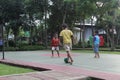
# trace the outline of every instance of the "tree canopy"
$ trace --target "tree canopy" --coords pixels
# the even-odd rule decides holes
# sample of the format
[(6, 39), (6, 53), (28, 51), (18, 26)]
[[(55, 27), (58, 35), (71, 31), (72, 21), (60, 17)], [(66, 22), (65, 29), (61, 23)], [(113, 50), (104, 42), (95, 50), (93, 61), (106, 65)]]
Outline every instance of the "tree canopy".
[[(118, 0), (0, 0), (0, 24), (4, 24), (4, 25), (8, 31), (8, 33), (11, 28), (15, 36), (18, 36), (20, 28), (21, 28), (26, 31), (31, 31), (31, 34), (35, 33), (35, 31), (39, 33), (40, 32), (35, 30), (38, 29), (45, 29), (49, 32), (47, 33), (53, 33), (58, 32), (61, 30), (60, 26), (62, 23), (66, 23), (70, 25), (70, 29), (71, 28), (76, 25), (75, 24), (76, 22), (80, 23), (80, 22), (84, 23), (85, 20), (94, 16), (95, 17), (97, 18), (96, 27), (98, 29), (103, 29), (107, 31), (108, 29), (115, 28), (119, 29), (120, 23), (119, 25), (120, 19), (119, 21), (120, 13), (120, 1)], [(117, 30), (117, 33), (120, 33), (120, 30)], [(39, 23), (35, 23), (35, 21), (39, 21)], [(112, 27), (115, 26), (117, 27)], [(112, 40), (112, 37), (111, 38)]]

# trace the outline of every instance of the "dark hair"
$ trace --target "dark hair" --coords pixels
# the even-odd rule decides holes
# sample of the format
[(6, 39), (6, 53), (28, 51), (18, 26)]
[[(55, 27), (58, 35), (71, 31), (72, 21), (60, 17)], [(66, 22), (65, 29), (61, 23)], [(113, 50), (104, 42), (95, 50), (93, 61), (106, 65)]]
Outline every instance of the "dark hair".
[(61, 26), (61, 27), (66, 28), (69, 26), (65, 23), (64, 22)]
[(96, 29), (95, 34), (98, 34), (98, 30), (97, 31)]

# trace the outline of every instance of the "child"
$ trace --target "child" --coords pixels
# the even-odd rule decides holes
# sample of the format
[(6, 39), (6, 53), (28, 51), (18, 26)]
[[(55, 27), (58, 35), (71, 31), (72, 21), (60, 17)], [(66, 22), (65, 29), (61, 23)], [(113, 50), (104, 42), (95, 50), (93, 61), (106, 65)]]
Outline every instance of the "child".
[(52, 50), (52, 57), (54, 57), (54, 52), (56, 49), (58, 56), (59, 57), (60, 57), (59, 52), (59, 45), (60, 41), (57, 34), (54, 34), (54, 35), (51, 42)]
[(73, 62), (72, 55), (71, 57), (71, 52), (73, 40), (73, 32), (72, 31), (68, 29), (68, 25), (66, 24), (62, 24), (62, 28), (64, 29), (60, 32), (60, 39), (62, 43), (63, 41), (64, 47), (65, 49), (67, 54), (67, 58), (70, 64), (74, 63)]
[(94, 36), (93, 42), (94, 42), (93, 46), (95, 55), (94, 58), (100, 58), (99, 51), (100, 38), (98, 34), (98, 31), (95, 31)]

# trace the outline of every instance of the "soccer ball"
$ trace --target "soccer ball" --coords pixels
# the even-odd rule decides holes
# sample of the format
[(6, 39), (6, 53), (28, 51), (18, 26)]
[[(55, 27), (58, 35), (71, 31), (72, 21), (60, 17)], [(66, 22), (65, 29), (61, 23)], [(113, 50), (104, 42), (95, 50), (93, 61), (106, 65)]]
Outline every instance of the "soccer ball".
[(64, 58), (64, 62), (66, 63), (70, 63), (68, 61), (68, 58)]

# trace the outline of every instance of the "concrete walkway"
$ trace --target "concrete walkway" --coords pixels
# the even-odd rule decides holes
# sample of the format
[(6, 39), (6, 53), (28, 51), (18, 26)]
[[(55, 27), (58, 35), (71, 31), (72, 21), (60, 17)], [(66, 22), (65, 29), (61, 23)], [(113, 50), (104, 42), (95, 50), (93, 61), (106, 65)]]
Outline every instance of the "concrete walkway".
[[(17, 51), (15, 52), (5, 52), (5, 60), (0, 60), (0, 62), (10, 63), (14, 64), (27, 66), (37, 68), (42, 68), (50, 70), (48, 71), (38, 72), (32, 73), (24, 74), (17, 76), (19, 75), (9, 76), (2, 76), (1, 75), (0, 80), (74, 80), (81, 79), (81, 80), (90, 76), (91, 77), (95, 77), (107, 80), (120, 80), (120, 55), (110, 54), (100, 54), (102, 58), (98, 59), (93, 58), (94, 54), (88, 53), (72, 53), (73, 59), (74, 57), (74, 61), (73, 65), (63, 63), (65, 62), (63, 61), (66, 56), (66, 53), (64, 52), (59, 52), (61, 53), (60, 56), (62, 57), (58, 58), (56, 54), (55, 57), (52, 58), (51, 55), (51, 51)], [(20, 77), (25, 79), (9, 79), (12, 77)], [(2, 53), (0, 53), (0, 57), (2, 58)], [(36, 77), (35, 75), (38, 75), (37, 78)], [(30, 75), (34, 75), (35, 76), (30, 76)], [(43, 75), (41, 74), (46, 73)], [(32, 79), (33, 78), (36, 78), (36, 79)], [(45, 76), (44, 77), (44, 78), (41, 77)], [(29, 76), (27, 75), (29, 74)], [(30, 79), (28, 78), (32, 78)]]

